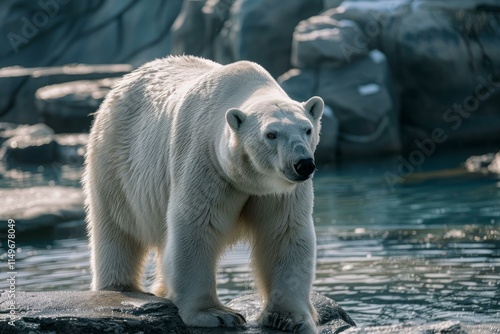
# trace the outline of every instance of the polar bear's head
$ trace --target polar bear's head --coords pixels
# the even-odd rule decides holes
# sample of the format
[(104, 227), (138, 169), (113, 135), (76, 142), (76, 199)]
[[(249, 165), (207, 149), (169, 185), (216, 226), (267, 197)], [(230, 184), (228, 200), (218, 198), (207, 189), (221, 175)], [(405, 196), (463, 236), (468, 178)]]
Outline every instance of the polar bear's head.
[(313, 97), (306, 102), (300, 103), (291, 100), (277, 99), (266, 99), (249, 104), (240, 109), (232, 108), (226, 112), (226, 136), (224, 146), (228, 151), (225, 155), (228, 160), (221, 163), (225, 171), (240, 189), (256, 195), (291, 191), (298, 184), (312, 178), (315, 169), (314, 158), (314, 151), (319, 141), (320, 121), (324, 106), (323, 100), (318, 97)]

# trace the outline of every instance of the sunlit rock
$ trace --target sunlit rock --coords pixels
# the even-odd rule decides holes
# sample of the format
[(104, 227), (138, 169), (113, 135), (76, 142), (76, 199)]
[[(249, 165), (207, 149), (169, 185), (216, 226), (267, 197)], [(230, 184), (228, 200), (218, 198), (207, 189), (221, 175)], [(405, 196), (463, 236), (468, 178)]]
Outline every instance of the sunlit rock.
[(14, 297), (16, 310), (13, 315), (9, 311), (9, 298), (7, 293), (3, 294), (0, 300), (3, 310), (0, 314), (0, 332), (41, 334), (56, 333), (179, 333), (190, 333), (178, 314), (177, 307), (167, 299), (139, 293), (125, 293), (106, 291), (95, 292), (87, 291), (53, 291), (49, 292), (17, 292)]
[[(237, 329), (215, 328), (187, 328), (178, 314), (177, 308), (170, 300), (145, 294), (136, 293), (104, 291), (95, 292), (87, 291), (52, 291), (48, 292), (17, 292), (15, 299), (15, 310), (11, 317), (8, 307), (10, 300), (6, 292), (0, 298), (0, 305), (4, 305), (5, 312), (0, 313), (0, 331), (12, 333), (24, 333), (41, 334), (58, 332), (91, 333), (101, 333), (105, 332), (120, 333), (189, 333), (193, 334), (212, 333), (270, 334), (278, 332), (256, 325), (255, 319), (262, 307), (257, 294), (240, 297), (234, 300), (229, 305), (241, 311), (247, 318), (247, 324)], [(314, 292), (311, 300), (319, 315), (318, 328), (321, 333), (339, 333), (354, 326), (354, 322), (341, 307), (332, 300)], [(12, 318), (13, 324), (9, 324)]]
[(477, 173), (484, 173), (486, 174), (491, 173), (500, 174), (500, 152), (496, 153), (490, 153), (478, 156), (472, 156), (465, 161), (465, 166), (467, 171)]
[(0, 68), (0, 122), (9, 122), (21, 124), (34, 124), (41, 121), (41, 115), (37, 111), (35, 104), (35, 93), (39, 88), (55, 84), (79, 80), (93, 80), (114, 77), (120, 77), (132, 70), (132, 66), (125, 64), (116, 64), (114, 65), (69, 65), (57, 67), (30, 68), (18, 67), (12, 67)]
[(100, 80), (90, 80), (76, 81), (47, 86), (37, 90), (35, 96), (35, 104), (38, 111), (41, 115), (44, 122), (53, 128), (56, 133), (65, 133), (88, 132), (93, 118), (91, 114), (96, 112), (106, 95), (117, 82), (120, 78), (108, 78)]

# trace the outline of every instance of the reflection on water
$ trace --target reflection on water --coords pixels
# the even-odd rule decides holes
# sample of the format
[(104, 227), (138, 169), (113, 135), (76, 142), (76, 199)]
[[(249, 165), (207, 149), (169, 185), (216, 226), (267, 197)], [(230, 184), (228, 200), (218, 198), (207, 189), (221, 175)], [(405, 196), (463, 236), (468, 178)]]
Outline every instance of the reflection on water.
[[(500, 309), (500, 179), (495, 177), (462, 175), (450, 177), (440, 175), (437, 179), (425, 171), (416, 179), (397, 186), (392, 190), (387, 184), (384, 175), (388, 165), (382, 164), (368, 167), (353, 164), (318, 172), (315, 178), (315, 220), (317, 235), (317, 273), (314, 289), (338, 301), (359, 325), (385, 325), (403, 322), (424, 323), (432, 321), (457, 319), (469, 323), (499, 322)], [(80, 290), (88, 288), (90, 280), (87, 243), (84, 237), (40, 242), (23, 242), (21, 236), (18, 241), (22, 251), (17, 255), (18, 289), (28, 291), (75, 289)], [(252, 290), (252, 277), (250, 273), (248, 251), (246, 245), (238, 245), (221, 260), (218, 278), (218, 291), (222, 301), (228, 301), (236, 296)], [(448, 167), (455, 167), (460, 159), (456, 158), (448, 161)]]

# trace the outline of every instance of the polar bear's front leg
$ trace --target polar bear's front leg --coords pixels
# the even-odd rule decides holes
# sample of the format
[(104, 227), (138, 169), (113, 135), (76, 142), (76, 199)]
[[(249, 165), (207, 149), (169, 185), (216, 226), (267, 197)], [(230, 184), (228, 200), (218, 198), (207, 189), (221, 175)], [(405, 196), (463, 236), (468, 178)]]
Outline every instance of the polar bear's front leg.
[(253, 261), (257, 276), (257, 282), (261, 291), (264, 295), (266, 303), (258, 321), (265, 326), (286, 331), (304, 333), (317, 333), (316, 324), (317, 314), (310, 301), (310, 294), (314, 277), (315, 255), (315, 234), (311, 215), (312, 207), (308, 207), (307, 201), (300, 203), (295, 201), (295, 195), (288, 195), (257, 198), (252, 198), (244, 212), (253, 230)]
[(188, 201), (182, 203), (180, 198), (169, 205), (169, 211), (167, 215), (167, 246), (164, 253), (164, 276), (168, 293), (167, 297), (175, 303), (183, 320), (188, 326), (199, 327), (235, 327), (245, 323), (244, 316), (221, 304), (216, 295), (216, 275), (217, 259), (225, 245), (224, 224), (231, 223), (218, 221), (213, 215), (209, 206), (203, 203), (188, 205)]

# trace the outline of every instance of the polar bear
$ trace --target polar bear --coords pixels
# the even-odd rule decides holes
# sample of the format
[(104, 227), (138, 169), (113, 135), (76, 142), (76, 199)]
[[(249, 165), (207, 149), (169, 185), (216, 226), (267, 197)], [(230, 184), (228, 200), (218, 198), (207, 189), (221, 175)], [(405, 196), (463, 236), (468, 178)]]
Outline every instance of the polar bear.
[(142, 291), (141, 282), (145, 258), (150, 249), (156, 252), (157, 275), (153, 293), (172, 299), (187, 326), (215, 327), (220, 326), (234, 327), (244, 324), (246, 319), (241, 314), (221, 304), (216, 295), (216, 271), (218, 258), (226, 247), (243, 238), (250, 242), (257, 285), (263, 298), (264, 308), (258, 320), (262, 325), (282, 330), (315, 333), (316, 312), (309, 301), (315, 266), (315, 235), (312, 218), (313, 198), (314, 151), (319, 141), (320, 121), (324, 105), (322, 98), (314, 97), (303, 103), (292, 101), (265, 69), (254, 63), (246, 61), (223, 65), (198, 57), (180, 56), (155, 60), (146, 64), (124, 77), (109, 93), (96, 114), (89, 140), (83, 180), (91, 252), (92, 290)]

